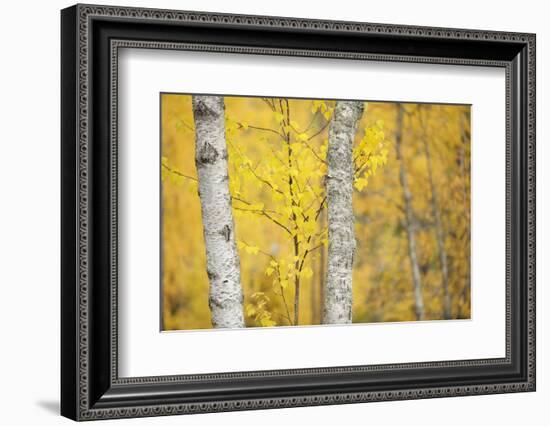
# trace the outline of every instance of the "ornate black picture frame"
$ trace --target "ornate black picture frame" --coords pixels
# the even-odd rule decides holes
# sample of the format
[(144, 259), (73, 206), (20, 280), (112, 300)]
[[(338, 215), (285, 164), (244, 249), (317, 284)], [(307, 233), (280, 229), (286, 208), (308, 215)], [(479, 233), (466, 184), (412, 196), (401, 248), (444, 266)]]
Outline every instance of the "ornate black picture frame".
[[(61, 11), (62, 41), (62, 136), (61, 147), (62, 173), (62, 274), (61, 303), (62, 337), (61, 414), (75, 420), (84, 420), (255, 409), (529, 391), (535, 391), (535, 35), (517, 33), (344, 22), (86, 5), (77, 5)], [(402, 364), (395, 364), (173, 376), (122, 378), (118, 376), (117, 277), (117, 60), (120, 47), (228, 52), (438, 64), (477, 65), (505, 68), (506, 77), (506, 205), (506, 345), (505, 358)]]

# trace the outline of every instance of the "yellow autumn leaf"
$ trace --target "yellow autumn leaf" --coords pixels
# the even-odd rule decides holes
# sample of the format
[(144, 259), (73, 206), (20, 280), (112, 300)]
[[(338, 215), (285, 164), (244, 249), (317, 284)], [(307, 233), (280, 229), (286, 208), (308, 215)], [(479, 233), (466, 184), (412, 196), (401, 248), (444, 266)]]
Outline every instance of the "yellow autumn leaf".
[(249, 317), (253, 317), (256, 313), (257, 312), (255, 306), (251, 304), (248, 304), (246, 307), (246, 315)]
[(317, 100), (313, 100), (312, 103), (311, 111), (312, 113), (316, 113), (319, 108), (321, 107), (321, 102)]
[(246, 245), (245, 250), (248, 254), (254, 254), (254, 255), (258, 254), (259, 250), (259, 247), (255, 246), (247, 246)]
[(363, 178), (357, 178), (356, 180), (355, 178), (354, 186), (358, 191), (362, 191), (367, 185), (368, 182), (367, 179)]
[(251, 210), (263, 210), (264, 208), (264, 204), (260, 202), (260, 203), (253, 204), (250, 206)]
[(265, 327), (269, 327), (277, 325), (275, 324), (277, 323), (269, 318), (265, 317), (263, 318), (261, 318), (260, 321), (261, 326)]
[(303, 211), (301, 207), (299, 206), (292, 206), (291, 209), (293, 213), (297, 215), (301, 215), (301, 214)]
[(299, 141), (307, 141), (309, 138), (306, 132), (297, 135), (296, 138)]

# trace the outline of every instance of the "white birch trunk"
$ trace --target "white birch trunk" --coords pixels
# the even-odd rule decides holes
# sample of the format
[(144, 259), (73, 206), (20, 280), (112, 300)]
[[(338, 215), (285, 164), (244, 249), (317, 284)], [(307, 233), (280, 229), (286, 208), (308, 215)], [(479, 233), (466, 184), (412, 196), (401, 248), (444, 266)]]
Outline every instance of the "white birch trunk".
[[(431, 206), (432, 214), (435, 223), (436, 239), (437, 244), (439, 261), (441, 270), (443, 294), (443, 313), (444, 319), (450, 319), (452, 314), (451, 311), (451, 298), (449, 290), (449, 284), (448, 261), (447, 252), (445, 246), (445, 234), (442, 222), (437, 189), (434, 182), (432, 162), (431, 151), (428, 139), (426, 133), (426, 127), (425, 118), (419, 110), (423, 130), (422, 141), (426, 158), (428, 177), (431, 195)], [(420, 108), (424, 108), (427, 115), (428, 106), (420, 106)]]
[(358, 123), (363, 113), (364, 106), (363, 102), (345, 101), (340, 101), (336, 103), (333, 117), (330, 125), (327, 155), (328, 168), (327, 177), (328, 235), (329, 243), (328, 247), (327, 274), (325, 282), (323, 324), (346, 324), (352, 322), (352, 271), (356, 244), (354, 228), (354, 219), (352, 201), (354, 172), (353, 155), (353, 144)]
[(194, 96), (192, 101), (195, 126), (195, 160), (198, 178), (204, 236), (206, 249), (207, 271), (210, 284), (209, 297), (212, 325), (216, 328), (244, 328), (243, 303), (243, 296), (240, 278), (240, 262), (234, 236), (234, 226), (228, 181), (227, 152), (225, 134), (224, 97), (212, 96)]
[(412, 195), (410, 191), (402, 153), (403, 116), (404, 112), (403, 106), (399, 103), (398, 108), (395, 141), (396, 156), (400, 166), (400, 170), (399, 177), (403, 193), (405, 216), (405, 226), (407, 234), (408, 250), (411, 267), (415, 304), (416, 320), (423, 320), (425, 316), (422, 289), (422, 283), (418, 261), (416, 246), (416, 231), (415, 220), (412, 207)]
[[(467, 176), (469, 172), (466, 167), (466, 146), (470, 143), (471, 135), (466, 129), (469, 128), (469, 112), (464, 112), (461, 116), (461, 142), (459, 154), (459, 158), (461, 173), (463, 206), (465, 218), (467, 223), (466, 227), (467, 237), (469, 241), (471, 238), (471, 221), (469, 205), (469, 186), (467, 186)], [(464, 283), (461, 294), (461, 298), (465, 302), (470, 292), (471, 282), (470, 276), (471, 272), (471, 261), (468, 255), (468, 267), (464, 279)], [(458, 318), (462, 318), (462, 311), (459, 307)], [(469, 243), (467, 247), (471, 247)]]
[(444, 319), (451, 319), (451, 301), (449, 289), (449, 284), (448, 261), (445, 245), (445, 238), (439, 206), (438, 196), (433, 177), (432, 162), (430, 149), (428, 141), (424, 134), (423, 142), (427, 163), (428, 178), (431, 192), (431, 208), (435, 223), (436, 238), (438, 250), (438, 255), (441, 269), (443, 293), (443, 313)]

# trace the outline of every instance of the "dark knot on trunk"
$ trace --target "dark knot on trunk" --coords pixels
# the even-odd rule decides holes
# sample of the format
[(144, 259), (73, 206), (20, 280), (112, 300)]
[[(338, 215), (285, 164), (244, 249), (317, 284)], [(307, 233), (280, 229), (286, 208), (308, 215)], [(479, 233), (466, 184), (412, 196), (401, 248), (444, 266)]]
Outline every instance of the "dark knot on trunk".
[[(210, 99), (201, 99), (198, 97), (194, 97), (194, 111), (195, 115), (204, 117), (209, 116), (218, 116), (220, 112), (216, 103), (216, 98)], [(222, 102), (221, 109), (223, 112), (224, 107)]]
[(218, 151), (214, 147), (208, 143), (204, 143), (200, 148), (196, 158), (198, 165), (211, 164), (215, 163), (219, 155)]

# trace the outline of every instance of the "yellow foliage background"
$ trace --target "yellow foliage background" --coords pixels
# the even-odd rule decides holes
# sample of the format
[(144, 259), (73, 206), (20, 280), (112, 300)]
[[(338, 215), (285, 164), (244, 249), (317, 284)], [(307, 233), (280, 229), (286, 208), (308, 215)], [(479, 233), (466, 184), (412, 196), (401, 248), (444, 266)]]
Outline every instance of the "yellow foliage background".
[[(436, 187), (445, 237), (444, 243), (449, 259), (449, 288), (452, 318), (470, 318), (470, 107), (461, 105), (431, 105), (405, 104), (402, 151), (417, 222), (417, 249), (421, 270), (426, 320), (443, 319), (443, 298), (440, 267), (431, 207), (431, 194), (427, 170), (427, 160), (422, 143), (424, 137), (430, 148), (434, 183)], [(394, 147), (398, 104), (387, 102), (368, 102), (355, 138), (357, 147), (367, 136), (366, 129), (383, 140), (377, 153), (381, 158), (373, 173), (356, 180), (354, 195), (357, 246), (353, 277), (353, 322), (415, 321), (413, 289), (403, 210), (403, 193), (399, 180), (399, 166)], [(193, 117), (190, 95), (161, 94), (162, 198), (162, 330), (211, 329), (208, 301), (208, 283), (199, 197), (197, 193), (194, 144)], [(270, 254), (282, 259), (293, 259), (292, 243), (280, 227), (261, 215), (244, 211), (234, 202), (235, 233), (238, 242), (247, 326), (290, 325), (279, 285), (275, 286)], [(278, 118), (260, 97), (225, 97), (226, 117), (226, 135), (231, 146), (229, 157), (230, 184), (245, 186), (247, 197), (267, 210), (277, 205), (271, 190), (253, 177), (246, 178), (238, 167), (242, 161), (235, 152), (242, 148), (252, 168), (274, 159), (277, 136), (264, 129), (277, 129)], [(297, 129), (296, 138), (306, 134), (314, 137), (308, 140), (312, 152), (304, 155), (304, 164), (319, 169), (316, 157), (322, 155), (328, 134), (327, 120), (333, 101), (288, 99), (294, 125)], [(300, 287), (300, 325), (315, 325), (321, 322), (323, 281), (326, 268), (326, 247), (323, 245), (308, 257)], [(309, 170), (308, 183), (323, 186), (323, 171)], [(294, 288), (289, 284), (283, 290), (288, 302), (294, 299)], [(326, 222), (326, 214), (321, 212), (319, 230)], [(258, 312), (264, 313), (268, 321), (258, 321)]]

